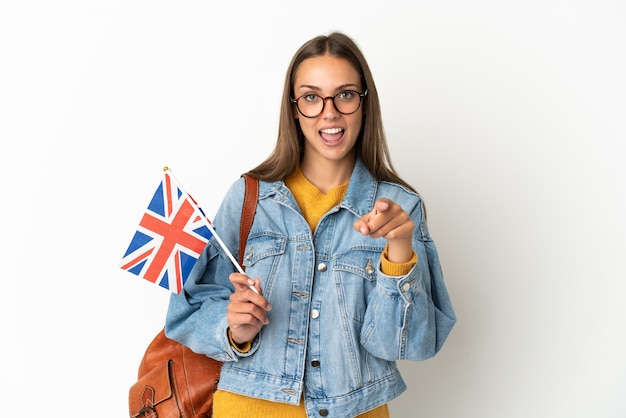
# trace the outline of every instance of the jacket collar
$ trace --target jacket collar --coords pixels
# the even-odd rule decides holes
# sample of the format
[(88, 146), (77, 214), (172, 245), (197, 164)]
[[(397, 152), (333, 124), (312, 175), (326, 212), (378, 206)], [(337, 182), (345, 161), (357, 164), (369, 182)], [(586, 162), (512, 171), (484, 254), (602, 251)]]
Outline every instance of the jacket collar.
[(364, 215), (372, 210), (374, 205), (378, 186), (378, 183), (366, 167), (359, 156), (356, 161), (351, 177), (347, 192), (341, 204), (342, 207), (354, 213), (359, 217)]
[[(359, 217), (364, 215), (372, 210), (375, 200), (378, 184), (376, 180), (365, 166), (360, 157), (358, 157), (350, 179), (348, 188), (340, 206), (354, 213)], [(284, 202), (290, 199), (286, 199), (290, 192), (282, 180), (273, 182), (260, 182), (259, 189), (259, 199), (267, 198), (272, 196)]]

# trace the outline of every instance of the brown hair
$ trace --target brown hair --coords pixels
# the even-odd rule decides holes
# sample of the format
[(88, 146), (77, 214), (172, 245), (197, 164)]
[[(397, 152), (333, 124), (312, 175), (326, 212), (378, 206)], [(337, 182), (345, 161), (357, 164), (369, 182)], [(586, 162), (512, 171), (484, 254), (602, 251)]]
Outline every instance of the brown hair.
[(294, 113), (296, 111), (290, 100), (293, 96), (294, 76), (300, 64), (306, 59), (327, 54), (347, 60), (359, 73), (363, 87), (369, 91), (364, 100), (364, 118), (360, 135), (355, 146), (357, 154), (374, 177), (379, 180), (398, 183), (412, 190), (415, 190), (399, 177), (392, 165), (383, 126), (379, 99), (371, 71), (364, 56), (354, 41), (343, 33), (333, 32), (327, 36), (320, 35), (303, 44), (295, 54), (288, 68), (285, 79), (280, 115), (278, 138), (274, 149), (267, 159), (255, 168), (248, 172), (251, 176), (267, 181), (281, 180), (293, 173), (298, 166), (304, 147), (304, 137)]

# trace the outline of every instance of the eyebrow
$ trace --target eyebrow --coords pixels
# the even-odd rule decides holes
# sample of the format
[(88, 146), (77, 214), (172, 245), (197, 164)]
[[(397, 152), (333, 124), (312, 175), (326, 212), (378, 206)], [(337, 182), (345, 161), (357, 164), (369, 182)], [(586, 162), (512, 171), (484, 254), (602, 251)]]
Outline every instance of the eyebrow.
[[(346, 83), (335, 88), (336, 92), (348, 89), (358, 89), (358, 88), (357, 84), (350, 83)], [(298, 87), (297, 86), (297, 90), (308, 89), (316, 91), (321, 91), (321, 88), (317, 87), (318, 86), (304, 84)]]

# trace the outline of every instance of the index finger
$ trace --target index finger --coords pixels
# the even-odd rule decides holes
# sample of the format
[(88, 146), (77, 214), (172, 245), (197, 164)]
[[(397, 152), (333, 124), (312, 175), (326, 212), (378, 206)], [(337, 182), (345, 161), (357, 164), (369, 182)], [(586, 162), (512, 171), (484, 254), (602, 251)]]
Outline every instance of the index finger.
[(238, 273), (233, 273), (228, 277), (236, 290), (242, 291), (248, 288), (254, 291), (255, 293), (260, 294), (260, 289), (255, 288), (255, 281), (248, 276), (244, 274)]

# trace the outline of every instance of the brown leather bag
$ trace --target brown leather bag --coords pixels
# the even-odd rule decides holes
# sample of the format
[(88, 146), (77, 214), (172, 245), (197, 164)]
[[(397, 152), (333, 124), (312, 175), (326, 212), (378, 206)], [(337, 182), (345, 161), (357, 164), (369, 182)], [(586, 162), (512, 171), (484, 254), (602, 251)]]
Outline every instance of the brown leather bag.
[[(166, 337), (163, 328), (146, 349), (138, 370), (138, 381), (129, 389), (129, 412), (131, 418), (210, 418), (212, 414), (212, 399), (219, 379), (222, 363), (205, 355), (195, 353), (187, 347)], [(246, 190), (241, 218), (239, 260), (241, 266), (247, 239), (256, 210), (258, 195), (258, 180), (244, 174), (246, 182)]]

